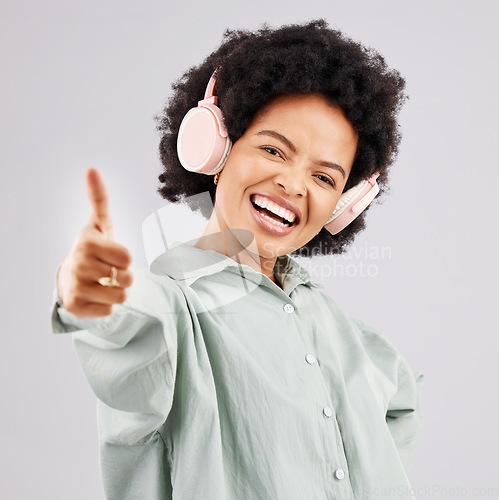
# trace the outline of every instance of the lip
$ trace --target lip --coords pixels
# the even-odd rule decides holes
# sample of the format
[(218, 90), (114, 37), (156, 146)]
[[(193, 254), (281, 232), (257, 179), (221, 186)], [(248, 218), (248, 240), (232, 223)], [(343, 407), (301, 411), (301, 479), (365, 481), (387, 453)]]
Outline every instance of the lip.
[[(301, 218), (301, 213), (298, 208), (291, 203), (277, 196), (266, 193), (259, 192), (255, 193), (252, 193), (249, 198), (250, 210), (252, 216), (256, 223), (263, 229), (275, 235), (282, 236), (290, 234), (295, 228), (298, 225)], [(286, 208), (294, 213), (296, 218), (292, 226), (286, 227), (282, 227), (275, 225), (263, 218), (260, 214), (254, 207), (251, 201), (251, 195), (256, 194), (266, 197), (285, 208)]]

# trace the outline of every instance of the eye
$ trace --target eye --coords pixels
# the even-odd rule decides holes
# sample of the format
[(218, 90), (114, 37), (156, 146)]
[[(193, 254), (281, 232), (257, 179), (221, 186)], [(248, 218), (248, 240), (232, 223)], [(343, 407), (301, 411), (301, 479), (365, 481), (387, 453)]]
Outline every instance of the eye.
[(263, 146), (265, 147), (260, 148), (273, 156), (280, 157), (282, 156), (279, 150), (273, 147), (269, 146)]
[(318, 177), (317, 178), (326, 183), (332, 185), (330, 186), (335, 187), (335, 184), (333, 180), (327, 176), (320, 174), (316, 176)]

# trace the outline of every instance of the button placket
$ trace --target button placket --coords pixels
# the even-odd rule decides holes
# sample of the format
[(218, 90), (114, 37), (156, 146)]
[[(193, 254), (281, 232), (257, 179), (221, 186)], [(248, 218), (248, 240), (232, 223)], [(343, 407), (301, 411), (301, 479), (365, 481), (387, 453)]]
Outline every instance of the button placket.
[[(334, 414), (334, 410), (329, 406), (325, 406), (322, 411), (323, 415), (326, 419), (330, 419)], [(305, 354), (304, 358), (306, 362), (310, 365), (317, 363), (317, 358), (310, 352)], [(287, 313), (287, 314), (291, 314), (295, 311), (295, 307), (290, 303), (283, 304), (283, 311)], [(338, 481), (342, 480), (345, 476), (343, 469), (337, 468), (334, 472), (334, 476)]]

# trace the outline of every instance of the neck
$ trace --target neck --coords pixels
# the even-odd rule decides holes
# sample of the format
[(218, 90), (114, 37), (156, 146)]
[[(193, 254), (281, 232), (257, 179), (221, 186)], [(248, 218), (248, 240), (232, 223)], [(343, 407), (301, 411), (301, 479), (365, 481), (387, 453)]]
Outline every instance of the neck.
[(215, 209), (201, 237), (194, 246), (198, 248), (213, 250), (225, 255), (241, 264), (247, 265), (256, 271), (263, 274), (280, 287), (282, 286), (275, 277), (273, 271), (277, 257), (264, 257), (260, 255), (253, 235), (250, 231), (229, 229), (223, 221), (217, 217)]

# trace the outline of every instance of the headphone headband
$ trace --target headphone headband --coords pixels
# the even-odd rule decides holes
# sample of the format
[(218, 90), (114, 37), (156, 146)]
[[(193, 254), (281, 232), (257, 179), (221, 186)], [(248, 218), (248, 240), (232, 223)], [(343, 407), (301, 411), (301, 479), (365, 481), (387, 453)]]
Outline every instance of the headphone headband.
[(214, 72), (211, 76), (205, 91), (204, 98), (203, 100), (206, 100), (212, 97), (216, 98), (215, 93), (217, 82), (215, 77), (215, 73)]

